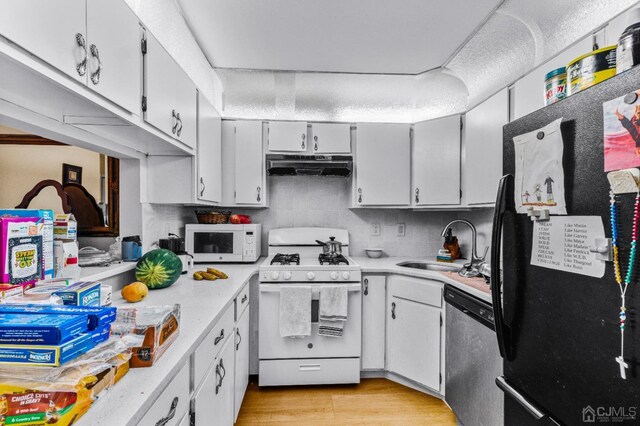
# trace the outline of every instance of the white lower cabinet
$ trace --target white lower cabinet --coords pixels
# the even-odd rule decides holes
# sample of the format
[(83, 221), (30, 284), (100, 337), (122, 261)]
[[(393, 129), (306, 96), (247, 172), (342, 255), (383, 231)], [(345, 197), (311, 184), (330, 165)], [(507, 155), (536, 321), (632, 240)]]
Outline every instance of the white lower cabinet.
[(190, 378), (190, 372), (189, 363), (186, 363), (166, 387), (139, 423), (139, 425), (144, 426), (148, 425), (152, 426), (161, 424), (167, 426), (174, 426), (180, 424), (184, 415), (188, 415), (189, 410)]
[(234, 421), (234, 365), (235, 339), (231, 338), (227, 338), (218, 357), (215, 360), (214, 364), (207, 373), (200, 387), (196, 392), (193, 398), (192, 407), (194, 417), (196, 425), (209, 425), (214, 424), (217, 426), (233, 425)]
[(385, 366), (385, 325), (386, 277), (383, 275), (364, 275), (362, 285), (362, 343), (361, 366), (361, 370), (383, 370)]
[(388, 286), (389, 290), (387, 312), (387, 370), (405, 377), (413, 381), (439, 392), (441, 380), (442, 308), (442, 284), (432, 281), (400, 276), (390, 276)]
[(242, 403), (249, 381), (249, 330), (250, 324), (249, 309), (245, 309), (237, 322), (235, 340), (235, 384), (234, 389), (234, 420), (237, 419)]

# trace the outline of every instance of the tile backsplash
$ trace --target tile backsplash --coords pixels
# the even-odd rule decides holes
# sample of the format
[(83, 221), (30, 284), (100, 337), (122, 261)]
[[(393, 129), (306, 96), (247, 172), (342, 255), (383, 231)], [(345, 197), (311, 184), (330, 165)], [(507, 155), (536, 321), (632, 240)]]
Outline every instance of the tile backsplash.
[[(407, 210), (383, 209), (350, 209), (351, 179), (327, 177), (278, 176), (268, 178), (270, 207), (266, 209), (233, 209), (234, 213), (251, 215), (254, 223), (261, 223), (263, 230), (263, 254), (267, 253), (267, 236), (270, 229), (288, 227), (313, 226), (343, 228), (349, 230), (350, 242), (350, 255), (365, 256), (364, 249), (370, 247), (382, 247), (387, 256), (401, 256), (422, 257), (435, 256), (443, 241), (441, 234), (444, 225), (454, 218), (465, 218), (475, 224), (478, 230), (478, 251), (490, 242), (492, 212), (490, 209), (468, 212), (418, 212)], [(172, 206), (150, 205), (146, 208), (150, 221), (144, 225), (148, 230), (147, 239), (153, 235), (156, 239), (166, 234), (168, 228), (171, 232), (184, 234), (184, 223), (195, 223), (196, 219), (192, 207), (176, 208)], [(470, 230), (463, 225), (455, 225), (453, 234), (458, 235), (463, 255), (467, 256), (470, 249)], [(397, 236), (397, 224), (405, 224), (405, 236)], [(372, 236), (372, 227), (375, 223), (380, 225), (380, 236)]]

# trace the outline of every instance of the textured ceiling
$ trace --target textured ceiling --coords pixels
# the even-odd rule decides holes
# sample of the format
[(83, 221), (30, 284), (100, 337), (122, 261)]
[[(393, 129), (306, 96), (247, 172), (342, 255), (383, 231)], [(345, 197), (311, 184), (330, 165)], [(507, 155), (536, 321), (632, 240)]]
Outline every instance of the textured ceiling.
[(403, 0), (399, 1), (379, 0), (283, 0), (254, 1), (244, 0), (178, 0), (183, 14), (200, 45), (213, 66), (220, 68), (243, 68), (248, 69), (372, 73), (415, 74), (441, 66), (484, 21), (502, 0)]
[(278, 119), (363, 122), (370, 121), (410, 123), (466, 111), (469, 106), (473, 106), (603, 25), (611, 19), (638, 2), (637, 0), (591, 0), (587, 1), (549, 0), (506, 0), (477, 32), (443, 68), (415, 76), (364, 75), (360, 74), (217, 69), (224, 88), (224, 117), (255, 119)]

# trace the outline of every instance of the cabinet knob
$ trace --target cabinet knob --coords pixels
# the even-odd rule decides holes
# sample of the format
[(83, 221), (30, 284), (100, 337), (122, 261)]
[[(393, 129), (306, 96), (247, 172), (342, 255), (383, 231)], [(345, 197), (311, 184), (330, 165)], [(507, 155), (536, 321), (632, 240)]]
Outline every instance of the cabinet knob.
[(239, 349), (240, 344), (242, 340), (242, 337), (238, 329), (237, 328), (236, 332), (238, 339), (238, 340), (236, 344), (236, 351), (240, 350)]
[(368, 279), (365, 278), (364, 281), (364, 295), (367, 296), (368, 294), (368, 286), (369, 282)]
[(77, 64), (76, 68), (77, 72), (80, 76), (84, 76), (86, 74), (87, 60), (87, 50), (86, 43), (84, 37), (81, 33), (76, 33), (75, 37), (77, 45), (82, 48), (84, 53), (83, 58), (80, 63)]
[(416, 188), (415, 191), (415, 202), (416, 204), (419, 203), (419, 188)]
[(179, 399), (176, 395), (173, 399), (168, 413), (167, 416), (162, 418), (155, 423), (155, 426), (164, 426), (171, 420), (175, 417), (176, 412)]
[(363, 198), (362, 193), (362, 189), (360, 188), (359, 187), (357, 191), (359, 195), (358, 196), (358, 203), (362, 203)]
[(256, 198), (259, 203), (261, 200), (261, 188), (259, 185), (257, 188), (257, 198)]
[(90, 52), (92, 57), (96, 59), (98, 63), (98, 66), (96, 70), (90, 74), (90, 78), (93, 84), (96, 85), (99, 83), (100, 79), (100, 75), (102, 67), (102, 63), (100, 58), (99, 51), (96, 45), (92, 44), (90, 47)]
[(392, 319), (396, 320), (395, 308), (396, 310), (396, 303), (394, 302), (392, 302), (391, 307), (392, 307), (391, 314)]
[(314, 151), (318, 151), (318, 139), (317, 135), (313, 137), (314, 141)]
[(203, 177), (200, 177), (200, 182), (201, 186), (200, 197), (202, 197), (206, 187), (204, 181)]
[(302, 141), (301, 146), (303, 150), (304, 150), (306, 146), (305, 142), (306, 138), (306, 134), (303, 133), (302, 136)]

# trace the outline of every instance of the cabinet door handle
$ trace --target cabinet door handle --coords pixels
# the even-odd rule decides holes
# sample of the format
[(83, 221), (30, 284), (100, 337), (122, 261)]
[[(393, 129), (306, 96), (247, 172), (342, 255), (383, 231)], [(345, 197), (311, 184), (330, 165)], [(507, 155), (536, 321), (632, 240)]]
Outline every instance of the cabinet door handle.
[(416, 204), (419, 203), (419, 188), (416, 188), (415, 191), (415, 200)]
[(395, 308), (396, 310), (396, 303), (394, 302), (393, 301), (391, 305), (392, 309), (391, 314), (392, 319), (396, 320)]
[(362, 189), (360, 188), (359, 187), (357, 191), (359, 195), (358, 196), (358, 203), (362, 203), (363, 197), (362, 193)]
[(175, 134), (176, 134), (177, 126), (178, 126), (177, 117), (175, 109), (173, 109), (172, 112), (172, 133)]
[(261, 200), (261, 188), (259, 185), (257, 188), (257, 198), (256, 198), (259, 203)]
[(239, 339), (236, 344), (236, 352), (239, 348), (240, 344), (242, 340), (242, 337), (238, 329), (237, 328), (236, 332), (238, 339)]
[(206, 187), (203, 177), (200, 177), (200, 182), (201, 186), (200, 197), (202, 197)]
[(243, 304), (247, 301), (248, 297), (246, 293), (241, 299), (241, 303)]
[(318, 151), (318, 138), (317, 136), (318, 135), (314, 136), (314, 151)]
[(302, 135), (302, 139), (301, 148), (304, 150), (306, 147), (305, 141), (306, 139), (306, 134), (303, 133)]
[(177, 126), (176, 134), (179, 138), (180, 137), (182, 129), (183, 129), (183, 123), (180, 116), (180, 113), (177, 113), (176, 116), (178, 122)]
[(77, 72), (80, 76), (84, 76), (86, 74), (87, 62), (87, 50), (86, 43), (84, 37), (81, 33), (77, 33), (75, 37), (77, 45), (83, 49), (84, 55), (82, 60), (76, 67)]
[(90, 74), (90, 78), (93, 84), (96, 85), (99, 83), (100, 79), (100, 75), (102, 68), (102, 64), (97, 46), (93, 43), (90, 47), (90, 52), (92, 57), (96, 59), (98, 63), (98, 67), (95, 71)]
[(364, 281), (364, 295), (367, 296), (369, 292), (368, 291), (368, 287), (369, 283), (368, 279), (365, 278)]
[(224, 329), (221, 329), (220, 335), (214, 339), (214, 345), (217, 345), (220, 341), (224, 339)]
[(222, 384), (222, 376), (220, 372), (220, 364), (216, 365), (215, 373), (217, 377), (218, 381), (217, 385), (216, 383), (215, 394), (219, 394), (219, 390)]
[(162, 418), (155, 423), (155, 426), (165, 426), (169, 421), (173, 419), (176, 413), (176, 412), (179, 399), (176, 395), (173, 399), (168, 413), (167, 416)]

